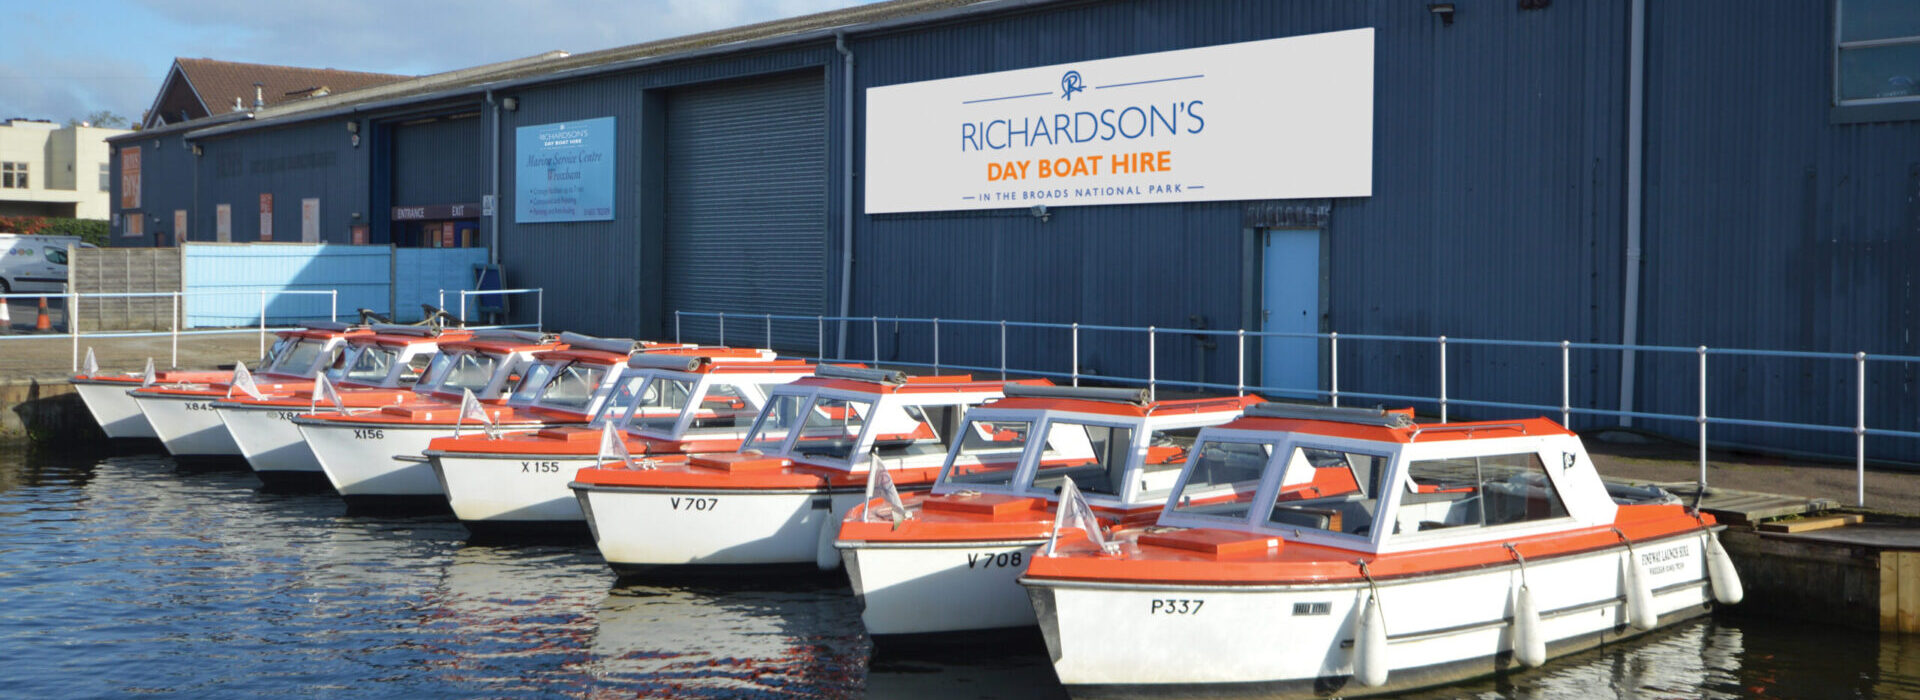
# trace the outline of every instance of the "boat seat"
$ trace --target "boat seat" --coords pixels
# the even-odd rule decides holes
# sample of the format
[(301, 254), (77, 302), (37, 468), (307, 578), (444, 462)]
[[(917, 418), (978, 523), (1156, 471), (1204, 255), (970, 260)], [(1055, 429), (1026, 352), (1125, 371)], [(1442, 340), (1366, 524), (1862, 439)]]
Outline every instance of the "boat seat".
[(1363, 498), (1357, 493), (1335, 497), (1276, 503), (1269, 517), (1269, 523), (1274, 525), (1311, 528), (1352, 534), (1369, 535), (1374, 519), (1375, 499)]

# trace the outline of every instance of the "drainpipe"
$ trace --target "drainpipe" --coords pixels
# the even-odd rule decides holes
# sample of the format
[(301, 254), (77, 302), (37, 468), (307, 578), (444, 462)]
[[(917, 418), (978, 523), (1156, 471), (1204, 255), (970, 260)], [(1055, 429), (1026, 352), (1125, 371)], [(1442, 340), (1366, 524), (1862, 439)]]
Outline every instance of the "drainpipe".
[[(852, 209), (854, 180), (853, 148), (854, 128), (854, 54), (846, 47), (844, 32), (835, 31), (835, 48), (842, 57), (843, 77), (842, 82), (843, 102), (842, 119), (843, 123), (842, 146), (843, 181), (842, 200), (842, 270), (839, 305), (839, 316), (843, 319), (849, 316), (851, 311), (850, 298), (852, 279), (854, 213)], [(839, 324), (837, 357), (847, 358), (848, 329), (846, 321), (842, 320)]]
[(495, 100), (493, 90), (488, 90), (485, 95), (485, 100), (491, 109), (492, 125), (491, 143), (487, 152), (491, 155), (489, 192), (494, 201), (493, 214), (488, 217), (489, 231), (489, 264), (495, 266), (499, 265), (499, 219), (500, 199), (499, 194), (500, 172), (500, 161), (501, 107)]
[[(1631, 7), (1630, 32), (1628, 119), (1626, 175), (1626, 211), (1625, 272), (1621, 344), (1630, 346), (1638, 343), (1639, 307), (1642, 256), (1643, 158), (1645, 142), (1644, 127), (1645, 0), (1633, 0)], [(1632, 411), (1635, 404), (1636, 353), (1626, 349), (1621, 356), (1619, 397), (1621, 412)], [(1632, 417), (1621, 415), (1618, 424), (1624, 427), (1632, 426)]]

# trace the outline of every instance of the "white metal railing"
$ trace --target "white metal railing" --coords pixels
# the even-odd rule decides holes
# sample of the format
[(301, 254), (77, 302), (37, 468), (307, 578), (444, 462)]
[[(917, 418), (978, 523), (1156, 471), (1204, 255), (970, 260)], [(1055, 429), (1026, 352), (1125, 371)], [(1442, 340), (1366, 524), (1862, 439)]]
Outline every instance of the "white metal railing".
[[(79, 370), (80, 340), (83, 335), (91, 338), (170, 337), (170, 366), (177, 367), (179, 363), (179, 339), (183, 336), (256, 332), (259, 336), (260, 354), (265, 355), (267, 333), (285, 329), (281, 327), (268, 328), (268, 305), (280, 295), (326, 295), (329, 301), (328, 320), (338, 320), (338, 290), (219, 290), (203, 290), (182, 292), (101, 292), (95, 293), (67, 292), (52, 294), (17, 293), (0, 295), (0, 304), (15, 298), (43, 299), (56, 298), (64, 299), (66, 336), (70, 338), (72, 349), (72, 372)], [(166, 298), (170, 299), (169, 328), (164, 331), (103, 331), (84, 333), (80, 331), (80, 301), (87, 299), (132, 299), (137, 298)], [(254, 328), (225, 328), (209, 330), (190, 330), (183, 328), (183, 300), (188, 297), (222, 295), (259, 296), (258, 326)], [(0, 341), (55, 337), (62, 334), (34, 333), (15, 335), (0, 335)]]
[[(520, 289), (485, 290), (453, 290), (441, 289), (438, 293), (439, 305), (442, 309), (446, 308), (446, 295), (450, 290), (458, 293), (458, 313), (456, 317), (463, 326), (470, 328), (533, 328), (537, 330), (544, 330), (544, 288), (522, 288)], [(477, 326), (467, 326), (468, 298), (474, 296), (503, 295), (523, 295), (530, 294), (535, 297), (536, 319), (533, 324), (520, 324)]]
[[(1850, 353), (1636, 345), (1558, 341), (1529, 341), (1339, 333), (1305, 333), (1114, 326), (1083, 324), (870, 316), (850, 317), (712, 313), (674, 311), (675, 342), (683, 342), (685, 319), (714, 319), (718, 344), (727, 344), (727, 320), (763, 327), (754, 339), (772, 345), (774, 323), (815, 326), (815, 356), (829, 360), (881, 362), (881, 324), (927, 325), (931, 340), (930, 358), (888, 359), (892, 365), (1010, 373), (1067, 380), (1078, 386), (1082, 376), (1081, 354), (1082, 336), (1089, 332), (1117, 333), (1141, 336), (1146, 354), (1147, 377), (1101, 375), (1102, 381), (1145, 385), (1152, 394), (1162, 385), (1243, 393), (1256, 390), (1322, 397), (1337, 407), (1343, 399), (1402, 401), (1436, 406), (1442, 423), (1448, 420), (1450, 406), (1558, 412), (1564, 425), (1576, 415), (1693, 422), (1697, 425), (1699, 485), (1706, 487), (1710, 425), (1773, 428), (1854, 436), (1857, 505), (1865, 506), (1866, 437), (1871, 436), (1920, 439), (1920, 431), (1869, 427), (1867, 413), (1868, 364), (1881, 362), (1920, 371), (1920, 357)], [(1708, 404), (1709, 357), (1798, 359), (1852, 364), (1854, 420), (1847, 426), (1711, 415)], [(1680, 414), (1573, 405), (1571, 353), (1578, 350), (1696, 357), (1698, 407), (1694, 413)], [(1449, 346), (1482, 346), (1557, 353), (1560, 373), (1558, 405), (1468, 399), (1449, 394)], [(1358, 342), (1427, 345), (1436, 348), (1437, 394), (1430, 396), (1355, 391), (1342, 388), (1341, 344)], [(1326, 388), (1253, 385), (1247, 383), (1248, 339), (1310, 339), (1327, 344)], [(1232, 384), (1160, 378), (1157, 354), (1161, 335), (1170, 336), (1233, 341), (1236, 353), (1236, 381)], [(1010, 367), (1007, 347), (1009, 328), (1047, 330), (1067, 333), (1069, 352), (1064, 368)], [(998, 335), (998, 367), (944, 363), (941, 353), (942, 327), (980, 330)], [(841, 352), (828, 353), (827, 325), (870, 325), (868, 357), (860, 357), (850, 341)]]

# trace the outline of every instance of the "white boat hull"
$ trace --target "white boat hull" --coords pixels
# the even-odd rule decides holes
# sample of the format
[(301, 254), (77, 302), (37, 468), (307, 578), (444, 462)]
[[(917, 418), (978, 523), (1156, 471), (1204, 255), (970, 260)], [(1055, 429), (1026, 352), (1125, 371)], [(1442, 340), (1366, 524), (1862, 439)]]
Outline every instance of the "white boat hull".
[(157, 436), (136, 402), (127, 392), (138, 387), (138, 383), (75, 381), (73, 385), (91, 414), (109, 439), (153, 438)]
[[(1385, 684), (1367, 688), (1353, 678), (1358, 655), (1353, 619), (1370, 594), (1366, 583), (1308, 586), (1218, 586), (1086, 583), (1025, 580), (1059, 678), (1076, 697), (1206, 694), (1210, 697), (1284, 697), (1388, 693), (1461, 680), (1512, 667), (1514, 595), (1522, 577), (1519, 568), (1510, 566), (1447, 575), (1380, 582), (1378, 589), (1388, 637), (1383, 656), (1389, 670)], [(1641, 631), (1629, 627), (1622, 551), (1608, 550), (1527, 563), (1526, 577), (1537, 604), (1550, 658)], [(1704, 565), (1704, 535), (1696, 534), (1636, 546), (1642, 559), (1655, 552), (1656, 563), (1640, 564), (1647, 577), (1661, 625), (1706, 612), (1711, 598)]]
[(741, 491), (650, 490), (628, 487), (575, 488), (601, 554), (617, 572), (636, 572), (662, 566), (743, 566), (816, 564), (820, 560), (823, 529), (832, 526), (836, 535), (842, 514), (864, 500), (862, 491), (831, 493), (813, 490)]
[(242, 454), (256, 473), (282, 472), (311, 474), (315, 479), (322, 476), (322, 468), (292, 418), (308, 411), (284, 407), (261, 408), (228, 406), (217, 406), (216, 411)]
[(570, 455), (482, 456), (456, 453), (436, 453), (431, 456), (432, 464), (455, 516), (464, 523), (478, 525), (523, 523), (585, 526), (585, 519), (578, 500), (568, 485), (579, 470), (598, 464), (595, 458)]
[(177, 396), (161, 394), (130, 394), (169, 453), (179, 458), (237, 458), (241, 456), (240, 451), (211, 403), (219, 398), (208, 396)]
[(453, 428), (441, 425), (421, 426), (337, 422), (295, 423), (332, 486), (346, 499), (373, 501), (387, 499), (428, 500), (445, 496), (430, 464), (421, 455), (433, 438), (453, 435)]
[(872, 637), (1031, 627), (1037, 622), (1025, 590), (1017, 582), (1041, 541), (1000, 541), (893, 544), (841, 542), (837, 543), (847, 567), (854, 592), (863, 604), (862, 622)]

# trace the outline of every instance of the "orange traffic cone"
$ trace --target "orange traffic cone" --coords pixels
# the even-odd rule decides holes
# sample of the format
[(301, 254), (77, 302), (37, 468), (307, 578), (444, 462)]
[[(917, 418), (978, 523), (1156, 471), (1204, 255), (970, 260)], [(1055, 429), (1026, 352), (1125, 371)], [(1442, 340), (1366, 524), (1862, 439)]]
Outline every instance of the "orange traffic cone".
[(46, 331), (51, 329), (50, 319), (48, 314), (47, 301), (45, 296), (39, 298), (38, 309), (38, 315), (35, 324), (35, 330)]

